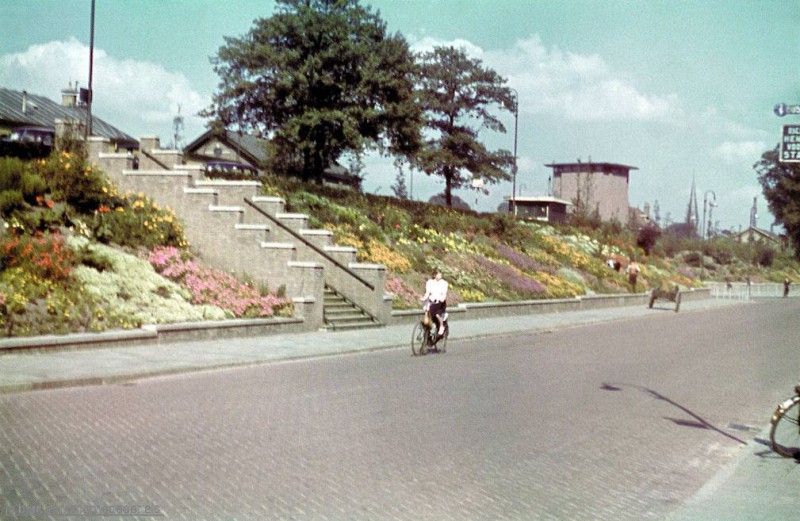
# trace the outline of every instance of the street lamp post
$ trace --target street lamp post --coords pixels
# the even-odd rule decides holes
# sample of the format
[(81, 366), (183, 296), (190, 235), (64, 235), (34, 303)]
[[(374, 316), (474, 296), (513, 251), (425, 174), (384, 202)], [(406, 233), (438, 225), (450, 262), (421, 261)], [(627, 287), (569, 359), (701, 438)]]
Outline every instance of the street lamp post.
[(514, 206), (514, 215), (517, 216), (516, 186), (517, 166), (517, 148), (518, 126), (519, 102), (519, 95), (516, 89), (512, 88), (511, 89), (514, 93), (514, 115), (515, 119), (514, 134), (513, 168), (512, 189), (512, 202)]
[(95, 0), (92, 0), (91, 5), (90, 47), (89, 65), (88, 88), (87, 111), (87, 119), (85, 131), (85, 135), (88, 147), (88, 137), (91, 137), (93, 131), (92, 124), (93, 80), (93, 64), (94, 42), (95, 16)]
[[(705, 191), (704, 198), (703, 225), (702, 232), (702, 238), (704, 241), (707, 237), (706, 222), (706, 209), (708, 206), (709, 224), (709, 229), (711, 225), (711, 214), (712, 208), (717, 206), (715, 192), (711, 190)], [(710, 203), (708, 200), (708, 196), (710, 193), (712, 196), (712, 200)]]

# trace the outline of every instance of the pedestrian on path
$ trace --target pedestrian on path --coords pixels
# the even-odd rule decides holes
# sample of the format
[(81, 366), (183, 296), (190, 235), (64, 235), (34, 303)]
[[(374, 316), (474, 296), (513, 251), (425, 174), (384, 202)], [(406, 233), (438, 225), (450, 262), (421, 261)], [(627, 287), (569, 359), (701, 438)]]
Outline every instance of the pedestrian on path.
[(783, 284), (784, 286), (783, 297), (788, 297), (789, 291), (789, 290), (791, 283), (788, 277), (784, 279)]
[(632, 257), (626, 269), (626, 273), (628, 277), (628, 281), (631, 287), (631, 290), (634, 294), (636, 291), (637, 277), (641, 270), (639, 266)]

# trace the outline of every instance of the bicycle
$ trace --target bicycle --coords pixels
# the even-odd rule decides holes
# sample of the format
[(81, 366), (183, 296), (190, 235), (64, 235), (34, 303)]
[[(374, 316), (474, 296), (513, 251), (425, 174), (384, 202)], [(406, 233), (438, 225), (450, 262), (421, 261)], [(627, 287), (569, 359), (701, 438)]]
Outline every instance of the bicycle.
[(446, 348), (447, 340), (449, 333), (449, 326), (446, 312), (443, 318), (444, 326), (444, 333), (440, 336), (434, 328), (434, 322), (427, 310), (422, 320), (415, 324), (412, 334), (411, 343), (412, 352), (414, 356), (418, 356), (425, 355), (429, 353), (446, 353)]
[(770, 440), (772, 448), (775, 452), (784, 457), (793, 458), (800, 460), (800, 383), (795, 386), (795, 395), (783, 401), (776, 409), (772, 416), (771, 421)]

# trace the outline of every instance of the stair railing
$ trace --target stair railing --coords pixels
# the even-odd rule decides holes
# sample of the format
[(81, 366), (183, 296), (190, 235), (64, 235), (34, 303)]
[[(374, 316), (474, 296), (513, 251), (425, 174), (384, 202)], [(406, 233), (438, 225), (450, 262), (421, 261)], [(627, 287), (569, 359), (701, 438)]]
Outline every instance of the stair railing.
[(299, 234), (294, 230), (258, 206), (249, 198), (244, 198), (245, 203), (254, 209), (261, 215), (265, 217), (284, 231), (290, 234), (295, 239), (314, 251), (337, 268), (343, 271), (366, 287), (371, 291), (375, 291), (374, 285), (362, 278), (356, 273), (336, 259), (331, 256), (326, 252)]

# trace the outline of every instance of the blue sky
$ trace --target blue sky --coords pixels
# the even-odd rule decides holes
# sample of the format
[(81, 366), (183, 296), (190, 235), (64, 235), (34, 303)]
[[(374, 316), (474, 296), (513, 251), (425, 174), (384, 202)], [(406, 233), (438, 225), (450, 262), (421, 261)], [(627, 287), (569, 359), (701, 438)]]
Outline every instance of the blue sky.
[[(362, 0), (380, 12), (390, 31), (402, 33), (416, 51), (439, 45), (458, 45), (506, 78), (520, 95), (517, 194), (538, 196), (548, 191), (549, 162), (591, 161), (620, 163), (638, 167), (631, 175), (630, 202), (633, 206), (658, 203), (662, 219), (684, 220), (694, 177), (702, 219), (704, 199), (718, 201), (712, 217), (724, 230), (748, 226), (753, 198), (758, 197), (758, 226), (769, 229), (772, 222), (752, 167), (762, 152), (777, 145), (782, 124), (798, 121), (796, 116), (776, 117), (771, 109), (779, 102), (800, 104), (800, 2), (793, 0), (590, 0)], [(209, 62), (227, 37), (244, 36), (256, 18), (273, 15), (275, 2), (263, 0), (96, 0), (94, 72), (95, 114), (134, 136), (159, 135), (164, 145), (172, 142), (172, 120), (180, 106), (185, 119), (184, 140), (191, 141), (204, 130), (204, 122), (193, 115), (208, 105), (219, 81)], [(0, 85), (60, 100), (60, 90), (71, 80), (87, 86), (91, 0), (3, 0), (0, 9)], [(365, 189), (388, 195), (397, 172), (386, 160), (368, 159)], [(488, 195), (465, 191), (458, 194), (477, 210), (493, 211), (511, 191), (511, 183), (490, 186)], [(444, 188), (439, 180), (417, 172), (413, 176), (414, 198), (426, 199)], [(513, 116), (504, 115), (508, 134), (481, 134), (492, 148), (513, 149)]]

